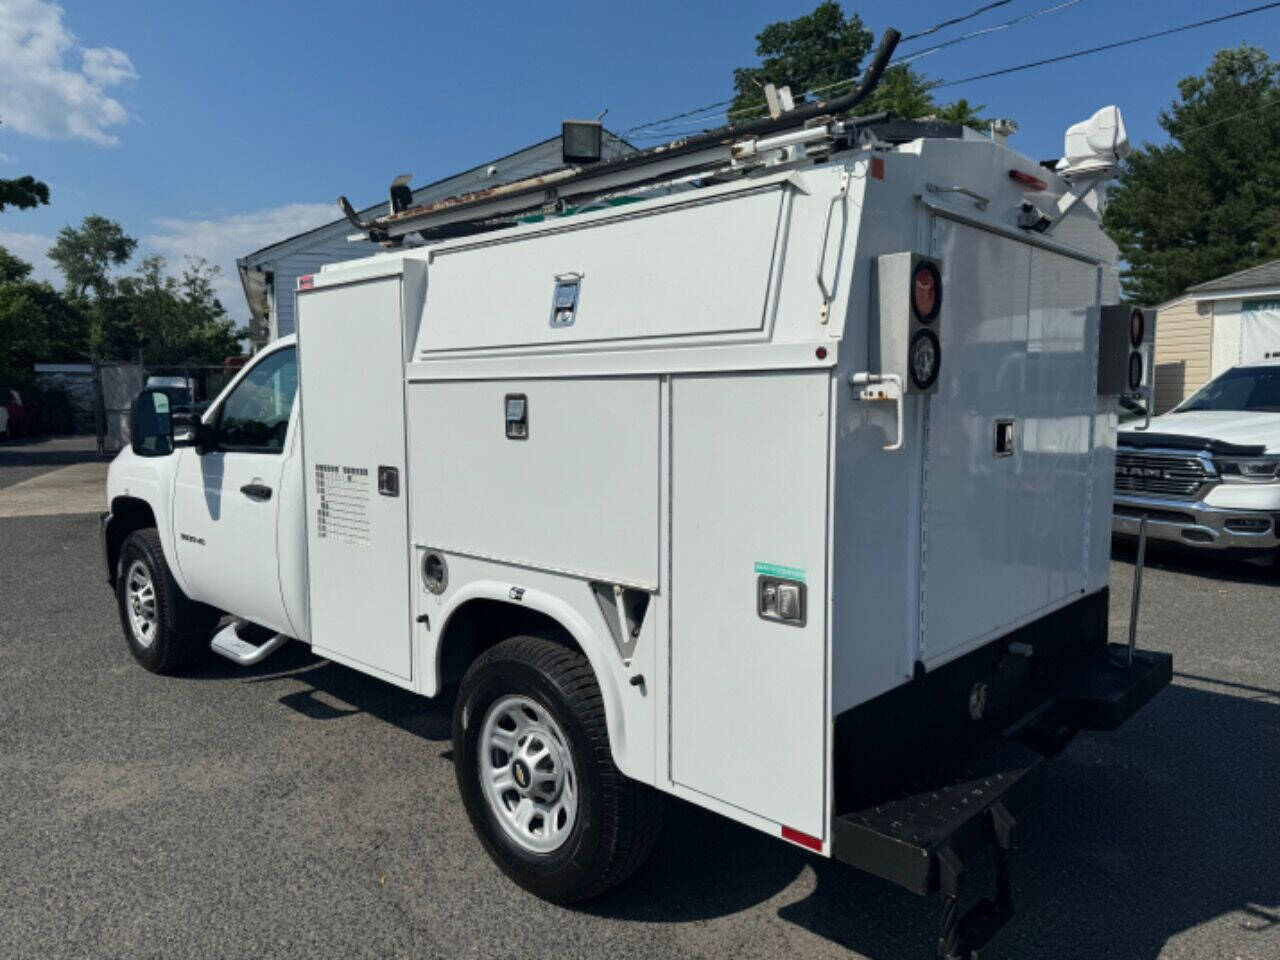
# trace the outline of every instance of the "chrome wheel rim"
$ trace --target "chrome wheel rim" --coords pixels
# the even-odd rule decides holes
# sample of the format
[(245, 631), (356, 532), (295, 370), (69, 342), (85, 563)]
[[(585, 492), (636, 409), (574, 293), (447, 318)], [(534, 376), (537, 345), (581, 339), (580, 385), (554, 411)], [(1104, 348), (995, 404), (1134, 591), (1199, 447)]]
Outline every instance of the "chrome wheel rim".
[(126, 599), (127, 611), (133, 636), (136, 642), (143, 648), (150, 648), (155, 641), (158, 625), (155, 588), (150, 571), (144, 561), (136, 560), (130, 566), (126, 575)]
[(545, 708), (528, 697), (511, 695), (500, 698), (487, 711), (481, 728), (479, 773), (483, 795), (501, 828), (514, 843), (527, 852), (538, 854), (552, 853), (568, 839), (576, 820), (578, 804), (578, 784), (571, 751), (561, 727)]

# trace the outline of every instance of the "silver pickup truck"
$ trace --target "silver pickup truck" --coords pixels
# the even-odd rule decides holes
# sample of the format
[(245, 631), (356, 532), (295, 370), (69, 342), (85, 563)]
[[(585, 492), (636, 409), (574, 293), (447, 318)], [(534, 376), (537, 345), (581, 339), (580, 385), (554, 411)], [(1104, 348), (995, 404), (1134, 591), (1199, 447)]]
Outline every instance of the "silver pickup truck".
[(1148, 518), (1148, 538), (1221, 555), (1265, 563), (1280, 561), (1280, 358), (1233, 367), (1214, 379), (1169, 413), (1151, 419), (1148, 429), (1122, 431), (1118, 438), (1113, 533), (1120, 538), (1137, 536), (1142, 515)]

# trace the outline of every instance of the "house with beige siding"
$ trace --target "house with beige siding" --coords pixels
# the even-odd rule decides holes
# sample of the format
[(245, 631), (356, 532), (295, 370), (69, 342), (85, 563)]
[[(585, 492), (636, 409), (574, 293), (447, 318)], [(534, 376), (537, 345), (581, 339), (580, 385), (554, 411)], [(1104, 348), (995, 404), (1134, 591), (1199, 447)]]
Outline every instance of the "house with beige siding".
[(1158, 307), (1155, 350), (1155, 414), (1171, 409), (1209, 380), (1237, 364), (1280, 356), (1280, 260), (1275, 260), (1190, 287), (1184, 294)]

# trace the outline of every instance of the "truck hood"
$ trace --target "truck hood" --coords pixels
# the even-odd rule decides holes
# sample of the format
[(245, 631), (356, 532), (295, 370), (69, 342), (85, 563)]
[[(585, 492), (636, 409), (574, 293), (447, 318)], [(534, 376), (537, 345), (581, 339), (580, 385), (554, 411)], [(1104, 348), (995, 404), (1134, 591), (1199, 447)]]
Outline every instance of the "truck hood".
[(1280, 453), (1280, 413), (1245, 411), (1192, 411), (1183, 413), (1168, 413), (1152, 418), (1148, 431), (1120, 431), (1119, 442), (1123, 444), (1132, 440), (1140, 441), (1144, 434), (1197, 438), (1234, 445), (1264, 447), (1266, 453)]

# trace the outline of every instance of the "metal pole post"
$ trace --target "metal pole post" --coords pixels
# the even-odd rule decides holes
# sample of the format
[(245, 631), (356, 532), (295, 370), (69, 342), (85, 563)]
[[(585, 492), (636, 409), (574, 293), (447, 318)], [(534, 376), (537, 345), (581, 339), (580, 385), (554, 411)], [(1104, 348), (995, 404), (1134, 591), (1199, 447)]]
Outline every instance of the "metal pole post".
[(1127, 666), (1132, 666), (1136, 642), (1136, 635), (1143, 569), (1144, 568), (1148, 517), (1144, 512), (1140, 521), (1139, 536), (1132, 594), (1128, 641)]

